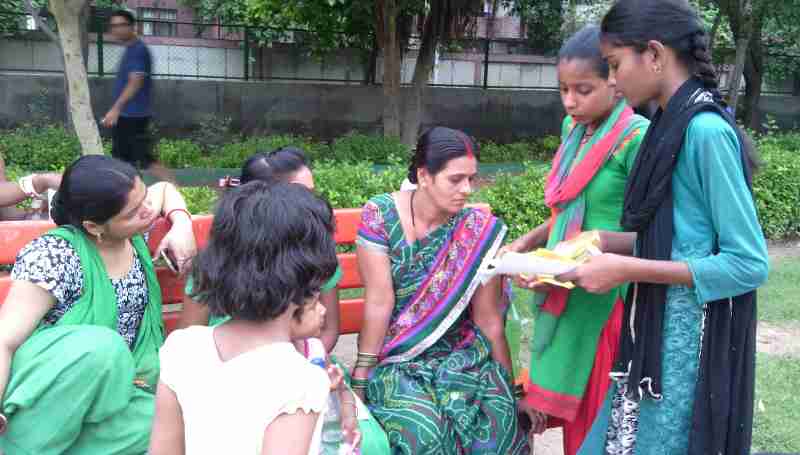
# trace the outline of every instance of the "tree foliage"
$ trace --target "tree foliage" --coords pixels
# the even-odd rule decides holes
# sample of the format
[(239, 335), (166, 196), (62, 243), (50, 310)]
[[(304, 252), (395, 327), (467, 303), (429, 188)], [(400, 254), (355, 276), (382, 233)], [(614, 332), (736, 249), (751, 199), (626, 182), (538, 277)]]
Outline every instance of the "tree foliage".
[(353, 48), (367, 51), (373, 46), (374, 24), (374, 13), (372, 3), (356, 0), (319, 0), (297, 1), (265, 0), (181, 0), (184, 5), (193, 8), (197, 17), (205, 22), (226, 25), (230, 33), (242, 33), (242, 26), (248, 26), (248, 38), (259, 45), (268, 47), (281, 42), (291, 41), (309, 47), (314, 54), (319, 55), (341, 48)]
[(563, 41), (584, 26), (591, 24), (598, 24), (611, 4), (611, 0), (502, 0), (504, 5), (511, 8), (515, 15), (519, 16), (527, 32), (527, 42), (533, 51), (546, 55), (553, 55), (557, 53)]

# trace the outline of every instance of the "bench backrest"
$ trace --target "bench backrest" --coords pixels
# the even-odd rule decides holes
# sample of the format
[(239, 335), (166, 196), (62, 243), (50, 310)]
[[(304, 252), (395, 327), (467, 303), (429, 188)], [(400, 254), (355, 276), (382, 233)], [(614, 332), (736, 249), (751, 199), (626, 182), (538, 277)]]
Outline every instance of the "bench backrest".
[[(32, 240), (53, 228), (53, 224), (46, 221), (32, 221), (28, 222), (0, 222), (0, 264), (7, 265), (13, 264), (19, 250)], [(179, 318), (184, 296), (184, 280), (164, 267), (157, 267), (157, 273), (163, 297), (165, 326), (168, 332), (174, 329)], [(337, 245), (354, 245), (361, 216), (361, 209), (335, 209), (336, 227), (335, 238)], [(363, 318), (363, 298), (340, 300), (340, 333), (346, 334), (359, 332)], [(363, 287), (363, 282), (358, 271), (357, 260), (354, 253), (339, 253), (338, 258), (343, 274), (338, 289), (358, 289)], [(207, 244), (213, 218), (209, 215), (193, 217), (193, 229), (197, 240), (198, 248), (203, 248)], [(149, 238), (151, 250), (155, 249), (169, 229), (169, 223), (164, 219), (157, 221)], [(0, 304), (5, 301), (11, 282), (10, 277), (6, 274), (0, 277)], [(471, 206), (489, 212), (489, 205), (479, 204)]]

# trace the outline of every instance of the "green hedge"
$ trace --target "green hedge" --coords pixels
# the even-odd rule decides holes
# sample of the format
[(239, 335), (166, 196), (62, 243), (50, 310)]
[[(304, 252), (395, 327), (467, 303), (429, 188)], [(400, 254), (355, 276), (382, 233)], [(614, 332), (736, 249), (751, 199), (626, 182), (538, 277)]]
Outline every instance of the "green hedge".
[[(239, 168), (246, 157), (257, 151), (269, 151), (282, 146), (293, 145), (304, 149), (315, 163), (317, 186), (335, 207), (359, 207), (371, 196), (398, 188), (405, 175), (405, 148), (396, 140), (357, 134), (340, 137), (329, 145), (304, 137), (285, 135), (254, 137), (207, 149), (190, 140), (180, 139), (163, 139), (158, 144), (158, 151), (164, 164), (171, 167)], [(546, 137), (539, 140), (502, 145), (486, 142), (482, 143), (482, 161), (488, 163), (515, 161), (528, 163), (523, 175), (497, 175), (494, 184), (483, 188), (473, 199), (491, 204), (495, 213), (505, 219), (515, 237), (542, 222), (548, 213), (542, 202), (546, 166), (531, 160), (548, 160), (558, 146), (558, 137)], [(763, 135), (756, 141), (763, 163), (753, 185), (760, 219), (765, 233), (771, 239), (800, 236), (800, 133)], [(80, 147), (76, 137), (58, 126), (39, 126), (0, 131), (0, 152), (5, 158), (9, 172), (19, 174), (32, 170), (61, 170), (78, 156)], [(217, 191), (208, 188), (183, 188), (193, 212), (211, 212)], [(377, 174), (372, 171), (369, 163), (388, 163), (387, 171)]]
[[(407, 162), (409, 151), (398, 139), (353, 133), (336, 139), (330, 144), (299, 136), (287, 135), (257, 136), (244, 139), (236, 138), (222, 145), (214, 145), (193, 139), (160, 139), (155, 145), (157, 155), (164, 165), (171, 168), (239, 168), (246, 158), (259, 151), (268, 152), (287, 145), (297, 146), (305, 151), (312, 160), (333, 160), (343, 162), (368, 162), (376, 164), (394, 164)], [(32, 170), (61, 170), (80, 155), (80, 146), (77, 137), (60, 126), (49, 125), (45, 126), (28, 126), (0, 132), (0, 150), (9, 166), (13, 165)], [(548, 136), (537, 140), (530, 140), (501, 145), (488, 141), (481, 143), (481, 160), (485, 163), (503, 163), (550, 159), (558, 146), (558, 137)], [(110, 141), (105, 140), (106, 153), (110, 151)]]
[(526, 170), (523, 174), (517, 175), (502, 174), (495, 177), (494, 184), (486, 186), (476, 194), (474, 200), (488, 203), (492, 208), (493, 213), (505, 221), (509, 228), (509, 239), (515, 239), (543, 222), (549, 215), (549, 210), (544, 204), (543, 196), (545, 179), (549, 168), (541, 163), (529, 162), (525, 164)]
[[(407, 170), (400, 166), (390, 166), (385, 170), (379, 173), (374, 172), (371, 165), (367, 163), (357, 163), (351, 164), (322, 161), (317, 164), (314, 169), (315, 184), (319, 193), (323, 196), (336, 208), (346, 208), (361, 207), (373, 196), (384, 193), (398, 190)], [(212, 213), (218, 194), (217, 189), (206, 187), (181, 187), (180, 191), (186, 200), (190, 213)]]
[(754, 192), (761, 224), (766, 236), (773, 239), (792, 237), (800, 235), (800, 161), (797, 156), (800, 151), (800, 134), (788, 134), (777, 136), (765, 136), (757, 141), (758, 149), (761, 158), (762, 164), (754, 179)]
[(29, 126), (12, 130), (0, 131), (0, 152), (4, 157), (7, 166), (33, 170), (53, 171), (62, 170), (79, 156), (81, 148), (77, 136), (66, 131), (62, 126)]

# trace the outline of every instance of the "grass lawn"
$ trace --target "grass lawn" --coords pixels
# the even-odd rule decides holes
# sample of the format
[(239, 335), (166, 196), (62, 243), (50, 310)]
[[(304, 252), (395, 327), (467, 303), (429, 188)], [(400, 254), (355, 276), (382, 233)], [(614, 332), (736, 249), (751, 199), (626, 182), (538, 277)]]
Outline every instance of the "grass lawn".
[[(796, 418), (800, 410), (800, 358), (771, 356), (760, 352), (757, 359), (756, 404), (753, 437), (753, 453), (800, 453), (800, 418)], [(800, 325), (800, 256), (779, 258), (773, 261), (769, 281), (759, 292), (759, 319), (771, 323), (792, 322)], [(515, 363), (525, 365), (529, 363), (528, 346), (532, 329), (531, 292), (515, 289), (514, 306), (511, 314), (516, 314), (522, 323), (510, 322), (507, 331)], [(362, 290), (348, 290), (340, 292), (341, 299), (360, 297)]]
[(759, 292), (759, 320), (775, 323), (790, 321), (800, 322), (800, 257), (786, 257), (773, 260), (768, 283)]
[(800, 404), (800, 359), (794, 358), (770, 356), (765, 354), (759, 354), (757, 360), (756, 401), (752, 453), (764, 452), (785, 453), (800, 453), (800, 421), (797, 417)]
[[(753, 437), (753, 453), (765, 452), (774, 453), (800, 453), (800, 420), (796, 417), (800, 411), (800, 358), (771, 356), (760, 352), (757, 359), (756, 402)], [(800, 327), (800, 257), (785, 257), (773, 261), (769, 282), (759, 291), (759, 320), (773, 323), (794, 322)], [(523, 366), (529, 363), (528, 345), (530, 338), (530, 330), (520, 330), (517, 324), (509, 324), (507, 331), (510, 340), (519, 339), (518, 347), (514, 347), (511, 341), (513, 354)], [(524, 320), (532, 317), (530, 300), (531, 292), (515, 289), (514, 305), (518, 315)]]
[[(753, 438), (753, 452), (800, 453), (800, 421), (797, 417), (800, 406), (800, 358), (772, 356), (761, 353), (757, 357), (756, 401)], [(800, 328), (800, 256), (780, 258), (773, 260), (769, 280), (759, 293), (759, 320), (774, 323), (793, 323)]]

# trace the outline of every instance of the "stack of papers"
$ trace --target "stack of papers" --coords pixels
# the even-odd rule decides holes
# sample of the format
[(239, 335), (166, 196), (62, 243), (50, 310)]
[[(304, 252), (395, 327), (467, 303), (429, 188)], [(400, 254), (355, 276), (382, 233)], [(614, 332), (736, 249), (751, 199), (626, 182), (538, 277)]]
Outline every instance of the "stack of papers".
[(575, 288), (572, 282), (561, 282), (554, 278), (560, 275), (572, 271), (592, 256), (601, 254), (599, 233), (595, 231), (582, 233), (582, 234), (568, 241), (559, 243), (553, 250), (540, 249), (527, 253), (515, 253), (511, 252), (487, 262), (478, 274), (483, 284), (495, 275), (521, 275), (525, 278), (536, 276), (538, 282), (545, 283), (569, 289)]

